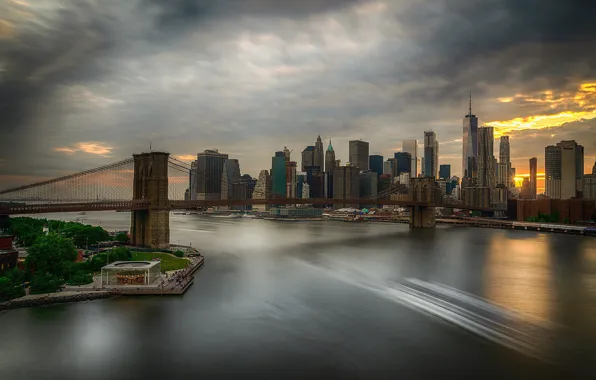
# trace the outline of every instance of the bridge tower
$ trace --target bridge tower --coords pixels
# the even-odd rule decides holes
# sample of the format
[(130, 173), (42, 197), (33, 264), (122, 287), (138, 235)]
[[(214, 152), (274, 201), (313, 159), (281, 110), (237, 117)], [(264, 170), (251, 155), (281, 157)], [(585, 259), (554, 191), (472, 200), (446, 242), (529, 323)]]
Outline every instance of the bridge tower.
[(133, 200), (149, 200), (149, 208), (145, 210), (131, 211), (131, 239), (133, 245), (144, 246), (154, 248), (168, 248), (170, 242), (168, 184), (168, 165), (169, 153), (161, 152), (134, 154)]
[[(412, 201), (428, 203), (429, 205), (433, 205), (437, 203), (437, 193), (435, 189), (436, 185), (435, 179), (430, 177), (423, 177), (419, 178), (412, 178), (410, 184), (410, 196)], [(412, 206), (410, 212), (410, 228), (433, 228), (436, 226), (435, 215), (435, 208), (431, 206)]]

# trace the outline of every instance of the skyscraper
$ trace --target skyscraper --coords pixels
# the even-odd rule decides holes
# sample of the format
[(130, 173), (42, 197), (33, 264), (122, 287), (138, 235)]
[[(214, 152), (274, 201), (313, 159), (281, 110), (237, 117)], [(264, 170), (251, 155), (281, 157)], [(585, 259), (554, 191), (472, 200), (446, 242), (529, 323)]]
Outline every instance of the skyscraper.
[(313, 166), (319, 167), (319, 169), (322, 173), (324, 170), (324, 154), (325, 154), (322, 141), (320, 135), (319, 135), (316, 140), (313, 153)]
[(369, 158), (369, 165), (370, 171), (377, 173), (377, 177), (378, 177), (383, 174), (383, 165), (384, 157), (380, 155), (370, 155)]
[(433, 131), (424, 131), (424, 176), (436, 178), (437, 174), (437, 167), (436, 167), (438, 160), (438, 144), (436, 140), (436, 133)]
[(511, 183), (512, 179), (511, 174), (510, 148), (509, 136), (501, 136), (500, 141), (499, 152), (498, 175), (498, 179), (497, 183), (506, 187), (511, 187)]
[(451, 179), (451, 165), (445, 164), (444, 165), (440, 165), (439, 172), (439, 178), (447, 180)]
[(271, 191), (273, 197), (285, 197), (286, 195), (287, 180), (286, 163), (286, 157), (283, 151), (277, 151), (272, 159), (271, 182), (272, 182)]
[(537, 194), (537, 159), (536, 157), (532, 157), (529, 161), (530, 174), (529, 183), (529, 196), (531, 199), (535, 199)]
[(361, 140), (353, 140), (349, 142), (349, 160), (351, 165), (357, 167), (363, 171), (369, 170), (368, 163), (369, 165), (369, 143)]
[(472, 114), (472, 107), (471, 94), (470, 92), (469, 113), (463, 118), (463, 134), (462, 143), (463, 147), (462, 158), (462, 172), (464, 178), (476, 178), (476, 162), (478, 154), (478, 118)]
[[(360, 178), (359, 176), (360, 168), (356, 166), (347, 165), (345, 166), (340, 166), (335, 168), (333, 178), (333, 199), (355, 199), (359, 198), (360, 186)], [(356, 207), (358, 206), (355, 204), (344, 203), (346, 204), (335, 204), (333, 208)]]
[(189, 173), (189, 199), (192, 200), (197, 200), (198, 186), (198, 164), (196, 160), (192, 162), (191, 163), (191, 169)]
[(221, 199), (233, 199), (232, 196), (233, 185), (234, 181), (239, 180), (241, 176), (240, 172), (239, 163), (238, 159), (225, 159), (222, 175), (221, 194)]
[(545, 149), (545, 171), (546, 195), (555, 199), (567, 199), (580, 196), (583, 188), (584, 154), (583, 146), (579, 145), (573, 140), (559, 142), (556, 146), (547, 146)]
[(487, 187), (492, 188), (496, 187), (494, 163), (494, 127), (482, 127), (477, 129), (478, 135), (478, 154), (477, 159), (478, 181), (478, 187)]
[[(267, 199), (271, 198), (271, 189), (272, 185), (271, 182), (271, 178), (267, 170), (261, 170), (253, 191), (252, 196), (253, 199)], [(255, 204), (251, 209), (259, 211), (264, 211), (268, 210), (271, 206), (264, 204)]]
[(402, 143), (402, 151), (410, 154), (412, 162), (411, 165), (411, 178), (414, 178), (418, 176), (418, 154), (417, 156), (418, 151), (418, 147), (417, 140), (404, 140)]
[(324, 169), (326, 172), (333, 173), (335, 166), (335, 153), (333, 147), (331, 143), (331, 140), (329, 140), (329, 144), (327, 149), (325, 153), (325, 167)]
[(397, 152), (394, 154), (395, 162), (397, 167), (396, 168), (395, 175), (398, 176), (403, 173), (410, 173), (411, 175), (412, 169), (411, 167), (412, 163), (411, 154), (407, 152)]
[(228, 155), (219, 153), (218, 150), (206, 150), (202, 153), (198, 153), (197, 156), (196, 166), (197, 172), (197, 200), (211, 200), (220, 199), (221, 195), (221, 188), (223, 169), (225, 161), (228, 159)]
[(302, 153), (302, 161), (301, 165), (302, 171), (306, 171), (306, 168), (315, 166), (314, 165), (314, 153), (315, 147), (313, 146), (307, 146)]

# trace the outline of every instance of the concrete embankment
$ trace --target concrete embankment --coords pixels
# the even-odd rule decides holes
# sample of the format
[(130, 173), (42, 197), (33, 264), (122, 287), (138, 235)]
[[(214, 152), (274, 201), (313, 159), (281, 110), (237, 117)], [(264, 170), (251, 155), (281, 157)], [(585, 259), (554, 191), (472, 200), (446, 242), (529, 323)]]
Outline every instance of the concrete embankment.
[(60, 303), (78, 302), (112, 297), (115, 295), (105, 291), (83, 292), (74, 292), (63, 292), (47, 294), (34, 295), (30, 295), (9, 301), (0, 303), (0, 311), (24, 307), (33, 307), (42, 306)]

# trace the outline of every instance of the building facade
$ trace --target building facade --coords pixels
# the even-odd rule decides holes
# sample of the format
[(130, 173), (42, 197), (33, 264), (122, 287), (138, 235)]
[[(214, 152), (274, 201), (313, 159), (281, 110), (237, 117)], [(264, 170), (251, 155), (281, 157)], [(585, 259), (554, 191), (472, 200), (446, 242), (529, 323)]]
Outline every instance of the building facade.
[(227, 154), (220, 153), (215, 149), (213, 150), (206, 150), (203, 152), (197, 154), (196, 167), (196, 179), (197, 187), (196, 189), (197, 195), (196, 199), (201, 200), (215, 200), (221, 198), (221, 189), (223, 169), (226, 161), (229, 158)]
[(492, 188), (496, 187), (494, 161), (494, 127), (482, 127), (477, 129), (478, 149), (477, 162), (478, 186)]
[(325, 166), (324, 168), (325, 172), (333, 173), (336, 165), (335, 154), (333, 147), (331, 143), (331, 140), (329, 140), (329, 144), (325, 153)]
[(537, 194), (537, 159), (536, 157), (532, 157), (529, 161), (530, 174), (529, 181), (529, 191), (530, 199), (532, 199), (536, 198)]
[(418, 176), (418, 145), (417, 140), (404, 140), (402, 143), (402, 151), (411, 154), (411, 178), (414, 178)]
[(436, 133), (433, 131), (424, 131), (424, 176), (436, 178), (438, 169), (436, 165), (438, 164), (438, 143), (436, 139)]
[(233, 186), (234, 182), (240, 179), (241, 175), (240, 172), (239, 161), (236, 159), (227, 159), (224, 163), (223, 173), (222, 173), (221, 196), (221, 200), (231, 199)]
[(395, 175), (398, 176), (404, 173), (410, 173), (411, 175), (412, 169), (412, 158), (410, 153), (406, 152), (395, 152), (394, 157), (396, 166)]
[(509, 136), (501, 136), (500, 140), (499, 153), (498, 173), (498, 177), (497, 184), (502, 185), (505, 187), (512, 187), (511, 183), (513, 179), (511, 175), (510, 147)]
[(545, 148), (545, 176), (546, 194), (549, 198), (558, 199), (567, 199), (580, 197), (583, 190), (584, 152), (583, 146), (579, 145), (573, 140), (559, 142), (556, 146), (551, 145)]
[(451, 165), (447, 164), (442, 164), (444, 165), (440, 165), (439, 170), (439, 178), (443, 179), (448, 180), (451, 178)]
[(272, 158), (271, 183), (272, 181), (271, 190), (271, 195), (273, 198), (286, 197), (287, 178), (286, 165), (286, 154), (282, 151), (278, 151)]
[[(272, 183), (270, 173), (266, 170), (261, 170), (261, 171), (254, 187), (252, 195), (253, 199), (270, 199), (272, 194)], [(270, 209), (270, 205), (262, 204), (253, 204), (253, 210), (258, 211), (266, 211)]]
[(383, 174), (384, 157), (380, 155), (370, 155), (369, 158), (369, 165), (370, 171), (377, 173), (377, 177), (378, 177)]
[(369, 143), (361, 140), (353, 140), (349, 142), (349, 160), (351, 165), (357, 167), (363, 171), (369, 170)]
[(313, 146), (308, 146), (303, 150), (302, 154), (301, 171), (306, 171), (307, 166), (308, 167), (313, 167), (314, 165), (314, 153), (315, 147)]
[[(360, 168), (356, 166), (347, 165), (336, 167), (333, 176), (333, 199), (346, 199), (346, 200), (359, 198), (360, 186)], [(357, 206), (358, 205), (350, 204), (348, 200), (348, 203), (342, 204), (335, 204), (333, 208), (340, 208)]]
[(322, 172), (324, 170), (325, 156), (325, 152), (323, 147), (323, 143), (321, 139), (321, 136), (319, 135), (316, 140), (313, 152), (313, 166), (319, 167)]

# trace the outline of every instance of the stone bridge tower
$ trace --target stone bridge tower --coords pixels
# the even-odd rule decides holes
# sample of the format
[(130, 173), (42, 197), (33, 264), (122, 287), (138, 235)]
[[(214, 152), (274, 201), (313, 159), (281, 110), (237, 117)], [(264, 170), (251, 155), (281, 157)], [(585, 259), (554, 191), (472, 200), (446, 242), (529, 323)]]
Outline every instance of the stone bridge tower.
[(134, 161), (133, 200), (149, 200), (149, 208), (145, 210), (131, 211), (131, 239), (133, 245), (157, 248), (168, 248), (170, 242), (168, 184), (168, 165), (169, 153), (161, 152), (153, 152), (133, 155)]
[(412, 178), (410, 184), (410, 197), (413, 202), (422, 202), (428, 204), (428, 206), (412, 206), (410, 213), (410, 228), (434, 228), (436, 224), (435, 217), (435, 210), (434, 206), (441, 202), (437, 199), (441, 196), (437, 191), (437, 187), (435, 179), (430, 177), (422, 177), (418, 178)]

